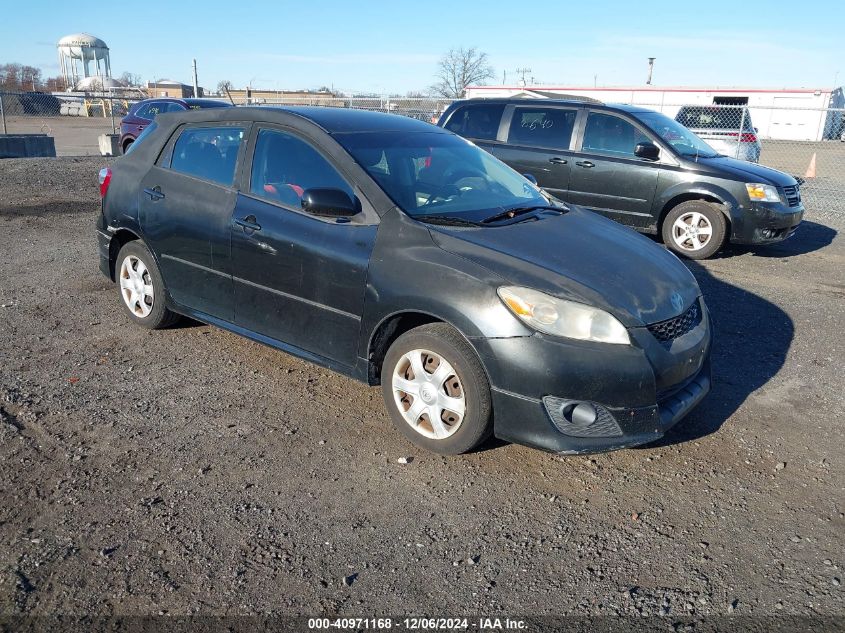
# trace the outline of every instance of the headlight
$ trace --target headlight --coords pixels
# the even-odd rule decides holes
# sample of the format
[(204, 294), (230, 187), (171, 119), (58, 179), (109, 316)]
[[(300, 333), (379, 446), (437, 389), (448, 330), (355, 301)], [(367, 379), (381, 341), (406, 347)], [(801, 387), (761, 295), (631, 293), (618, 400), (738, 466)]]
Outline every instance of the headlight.
[(512, 312), (525, 323), (542, 332), (553, 335), (576, 339), (616, 344), (631, 344), (626, 328), (614, 317), (605, 311), (582, 304), (556, 298), (535, 290), (519, 287), (508, 286), (498, 288), (498, 296)]
[(755, 183), (746, 183), (746, 188), (751, 201), (782, 202), (780, 195), (776, 188), (770, 185)]

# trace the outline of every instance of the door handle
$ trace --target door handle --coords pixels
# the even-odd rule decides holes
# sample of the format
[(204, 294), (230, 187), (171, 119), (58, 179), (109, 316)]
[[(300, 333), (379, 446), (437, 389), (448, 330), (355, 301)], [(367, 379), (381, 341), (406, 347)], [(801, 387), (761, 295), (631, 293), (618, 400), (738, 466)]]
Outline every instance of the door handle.
[(246, 230), (257, 231), (261, 231), (261, 225), (257, 223), (255, 215), (249, 215), (243, 218), (234, 220), (235, 224), (236, 224), (242, 227)]
[(165, 198), (165, 194), (161, 191), (161, 186), (156, 186), (152, 188), (145, 188), (144, 193), (149, 196), (151, 200), (155, 201)]
[(567, 160), (561, 157), (556, 156), (554, 157), (549, 158), (549, 162), (555, 164), (567, 164)]
[(576, 165), (585, 168), (591, 168), (595, 166), (591, 161), (579, 161), (575, 163)]

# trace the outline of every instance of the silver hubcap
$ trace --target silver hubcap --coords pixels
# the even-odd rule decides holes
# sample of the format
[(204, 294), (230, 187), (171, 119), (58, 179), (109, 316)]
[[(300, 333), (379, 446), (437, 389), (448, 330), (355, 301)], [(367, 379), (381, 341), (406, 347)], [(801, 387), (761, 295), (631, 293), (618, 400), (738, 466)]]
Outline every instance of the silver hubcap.
[(672, 230), (672, 234), (673, 240), (677, 246), (684, 250), (695, 251), (705, 247), (709, 242), (712, 236), (712, 226), (708, 219), (702, 214), (697, 212), (689, 212), (682, 215), (673, 223)]
[(120, 267), (119, 280), (122, 298), (129, 309), (137, 316), (141, 318), (147, 317), (152, 310), (154, 298), (154, 291), (150, 275), (146, 266), (137, 256), (129, 255), (123, 261)]
[(466, 405), (463, 386), (453, 367), (441, 356), (428, 350), (416, 349), (404, 354), (397, 363), (392, 373), (392, 384), (395, 403), (406, 422), (416, 431), (426, 437), (437, 440), (448, 438), (457, 431), (465, 415)]

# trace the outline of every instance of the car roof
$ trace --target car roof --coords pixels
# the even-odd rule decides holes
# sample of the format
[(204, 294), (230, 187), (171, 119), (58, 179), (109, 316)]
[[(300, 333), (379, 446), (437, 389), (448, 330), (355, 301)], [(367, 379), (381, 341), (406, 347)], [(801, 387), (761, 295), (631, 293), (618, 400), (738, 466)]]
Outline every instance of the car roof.
[(431, 124), (409, 117), (396, 114), (336, 107), (310, 106), (239, 106), (237, 107), (197, 110), (181, 113), (158, 115), (162, 117), (178, 117), (180, 121), (189, 122), (248, 121), (274, 123), (286, 123), (293, 117), (310, 122), (330, 134), (395, 131), (407, 133), (416, 132), (441, 133), (450, 133)]
[(524, 105), (562, 105), (582, 107), (586, 107), (599, 110), (605, 109), (611, 111), (621, 111), (629, 113), (635, 113), (654, 112), (651, 109), (638, 106), (623, 104), (610, 104), (570, 99), (556, 99), (552, 98), (542, 99), (529, 99), (517, 97), (503, 97), (499, 98), (486, 98), (468, 99), (457, 101), (452, 104), (453, 108), (460, 104), (476, 104), (487, 103)]

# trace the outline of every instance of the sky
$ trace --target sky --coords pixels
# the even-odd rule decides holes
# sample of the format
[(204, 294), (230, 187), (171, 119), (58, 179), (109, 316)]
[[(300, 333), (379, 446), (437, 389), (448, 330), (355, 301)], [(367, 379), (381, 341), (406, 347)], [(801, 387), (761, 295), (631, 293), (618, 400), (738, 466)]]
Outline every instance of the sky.
[(829, 88), (845, 84), (845, 9), (839, 0), (811, 0), (799, 4), (783, 1), (633, 2), (513, 1), (427, 0), (411, 2), (399, 0), (217, 1), (158, 1), (107, 4), (30, 0), (5, 4), (0, 21), (0, 63), (16, 62), (41, 68), (45, 77), (59, 75), (56, 41), (65, 35), (84, 31), (105, 40), (110, 49), (113, 76), (129, 71), (145, 80), (165, 78), (191, 83), (191, 59), (197, 58), (199, 85), (213, 89), (221, 79), (230, 80), (236, 88), (285, 89), (315, 89), (324, 85), (348, 92), (404, 93), (424, 89), (434, 83), (438, 60), (452, 48), (473, 46), (486, 53), (497, 75), (489, 84), (517, 84), (517, 68), (530, 68), (536, 83), (561, 86), (625, 86), (645, 84), (648, 57), (655, 57), (654, 86), (713, 86)]

